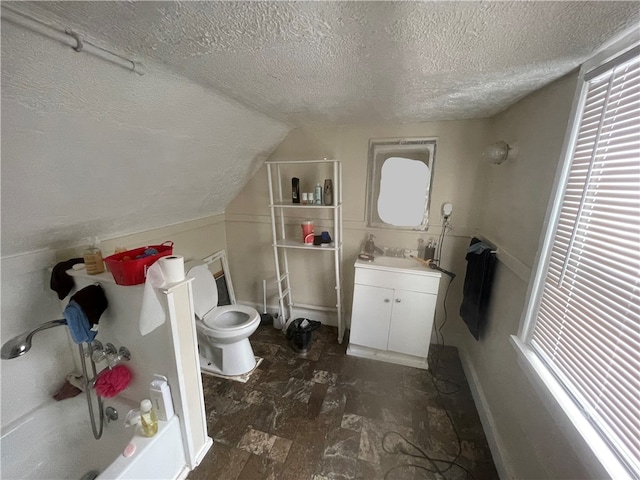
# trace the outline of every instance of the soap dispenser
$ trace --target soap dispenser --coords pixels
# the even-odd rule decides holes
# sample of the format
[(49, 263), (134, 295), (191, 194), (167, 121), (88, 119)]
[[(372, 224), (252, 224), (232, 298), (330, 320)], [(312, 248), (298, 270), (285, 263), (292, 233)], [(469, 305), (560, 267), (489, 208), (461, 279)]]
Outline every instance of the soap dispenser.
[(158, 421), (152, 403), (149, 399), (143, 399), (140, 404), (140, 417), (142, 429), (145, 436), (150, 437), (154, 436), (158, 430)]
[(93, 275), (102, 273), (105, 271), (101, 249), (100, 251), (99, 246), (98, 238), (96, 236), (93, 240), (93, 244), (83, 253), (83, 258), (85, 265), (86, 271), (89, 275)]
[(369, 234), (369, 238), (366, 240), (364, 248), (365, 253), (372, 254), (374, 253), (375, 249), (374, 238), (375, 238), (373, 234)]

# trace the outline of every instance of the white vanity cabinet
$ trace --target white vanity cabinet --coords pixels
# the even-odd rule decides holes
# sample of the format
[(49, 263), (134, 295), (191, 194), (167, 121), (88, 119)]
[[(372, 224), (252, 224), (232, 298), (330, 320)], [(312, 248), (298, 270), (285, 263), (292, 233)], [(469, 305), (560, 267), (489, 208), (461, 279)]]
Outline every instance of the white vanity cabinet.
[(441, 273), (425, 268), (413, 259), (400, 259), (380, 257), (373, 262), (357, 261), (355, 265), (355, 281), (351, 321), (350, 341), (346, 354), (428, 369), (427, 358), (433, 326)]

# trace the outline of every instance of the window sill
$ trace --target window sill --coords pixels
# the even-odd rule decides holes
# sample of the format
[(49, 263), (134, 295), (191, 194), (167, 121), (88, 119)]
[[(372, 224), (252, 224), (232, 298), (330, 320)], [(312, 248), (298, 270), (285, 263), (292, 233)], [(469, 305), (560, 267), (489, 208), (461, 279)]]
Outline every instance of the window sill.
[[(577, 453), (584, 460), (586, 467), (600, 470), (611, 478), (618, 479), (632, 479), (630, 472), (590, 423), (563, 388), (530, 347), (523, 342), (519, 337), (512, 335), (511, 342), (518, 354), (518, 362), (543, 401), (546, 407)], [(594, 478), (601, 476), (595, 472)]]

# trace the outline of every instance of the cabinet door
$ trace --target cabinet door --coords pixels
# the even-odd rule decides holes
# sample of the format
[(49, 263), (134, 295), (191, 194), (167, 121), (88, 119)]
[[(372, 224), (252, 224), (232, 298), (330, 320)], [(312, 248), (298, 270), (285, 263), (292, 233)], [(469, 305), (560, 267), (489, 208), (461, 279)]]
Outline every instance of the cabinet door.
[(351, 324), (350, 343), (386, 351), (393, 300), (393, 290), (391, 289), (355, 284)]
[(426, 357), (428, 353), (436, 304), (437, 295), (401, 290), (396, 290), (393, 305), (388, 341), (388, 350), (421, 357)]

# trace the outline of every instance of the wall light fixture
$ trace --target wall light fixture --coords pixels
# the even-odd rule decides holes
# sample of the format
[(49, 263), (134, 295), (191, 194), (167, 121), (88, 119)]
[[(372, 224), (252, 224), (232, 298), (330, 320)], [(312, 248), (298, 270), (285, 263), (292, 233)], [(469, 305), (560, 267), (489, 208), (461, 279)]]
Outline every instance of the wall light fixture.
[(513, 158), (515, 152), (514, 151), (513, 147), (508, 144), (504, 141), (497, 141), (491, 145), (486, 148), (483, 153), (483, 157), (491, 163), (497, 165), (501, 164), (509, 158)]

